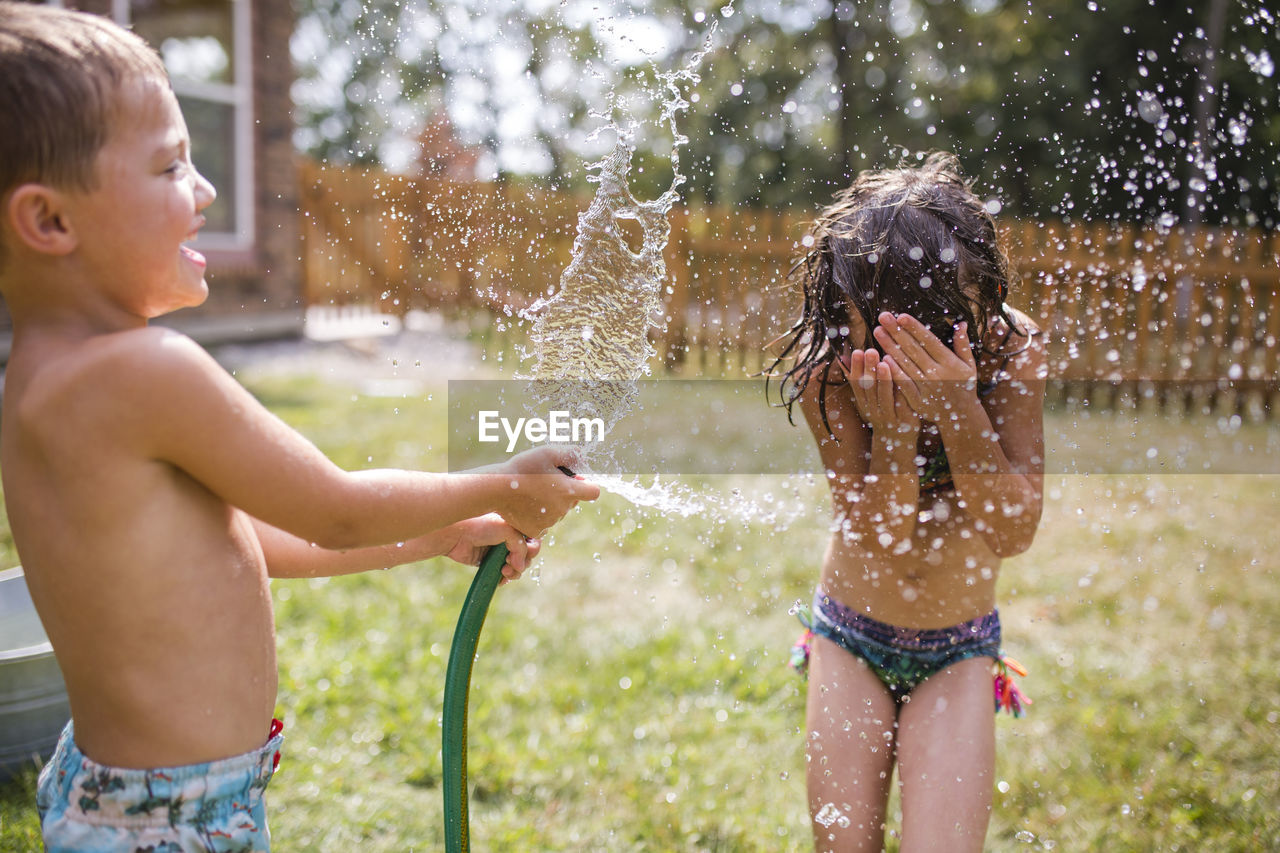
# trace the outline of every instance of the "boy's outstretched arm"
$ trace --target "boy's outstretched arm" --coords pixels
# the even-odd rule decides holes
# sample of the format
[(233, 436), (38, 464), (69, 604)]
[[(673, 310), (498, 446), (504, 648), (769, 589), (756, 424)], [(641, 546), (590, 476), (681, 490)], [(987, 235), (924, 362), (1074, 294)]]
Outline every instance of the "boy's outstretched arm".
[(497, 512), (523, 536), (538, 537), (579, 501), (598, 497), (598, 486), (562, 475), (557, 466), (573, 466), (573, 453), (549, 446), (522, 454), (509, 462), (473, 473), (447, 474), (395, 470), (343, 471), (312, 444), (266, 409), (192, 340), (170, 331), (147, 328), (127, 350), (118, 370), (135, 378), (118, 404), (117, 416), (127, 420), (139, 454), (176, 467), (226, 503), (271, 526), (329, 550), (345, 550), (408, 541), (467, 519)]
[(462, 521), (413, 539), (388, 545), (338, 551), (322, 548), (259, 520), (244, 516), (253, 525), (271, 577), (288, 578), (332, 576), (382, 569), (441, 556), (445, 556), (465, 565), (476, 566), (490, 546), (506, 544), (509, 554), (503, 569), (504, 579), (517, 579), (541, 549), (540, 540), (526, 538), (494, 513)]

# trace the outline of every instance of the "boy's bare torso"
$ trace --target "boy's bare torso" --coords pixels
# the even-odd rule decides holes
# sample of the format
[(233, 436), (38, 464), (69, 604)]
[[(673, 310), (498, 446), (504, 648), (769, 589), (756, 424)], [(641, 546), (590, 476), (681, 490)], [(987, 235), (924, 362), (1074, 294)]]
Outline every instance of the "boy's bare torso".
[(250, 520), (173, 465), (147, 457), (145, 413), (131, 409), (130, 365), (152, 353), (159, 330), (144, 328), (104, 335), (47, 334), (16, 339), (6, 378), (0, 451), (7, 506), (34, 601), (58, 653), (75, 719), (77, 743), (88, 756), (104, 764), (125, 767), (165, 767), (211, 760), (247, 752), (265, 742), (278, 688), (272, 608), (264, 559)]

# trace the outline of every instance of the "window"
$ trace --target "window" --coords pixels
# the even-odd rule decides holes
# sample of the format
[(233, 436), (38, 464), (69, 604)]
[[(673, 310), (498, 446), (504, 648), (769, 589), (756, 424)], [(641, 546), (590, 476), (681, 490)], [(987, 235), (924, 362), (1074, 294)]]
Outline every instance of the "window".
[(218, 190), (218, 198), (205, 213), (208, 221), (199, 238), (201, 248), (243, 250), (252, 246), (254, 208), (252, 99), (249, 0), (113, 0), (113, 17), (155, 46), (164, 60), (190, 132), (194, 165)]

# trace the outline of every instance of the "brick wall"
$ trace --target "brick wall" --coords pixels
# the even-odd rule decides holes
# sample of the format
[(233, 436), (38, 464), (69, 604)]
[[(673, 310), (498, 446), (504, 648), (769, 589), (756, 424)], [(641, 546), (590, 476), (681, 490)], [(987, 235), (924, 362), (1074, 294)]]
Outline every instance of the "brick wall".
[(297, 308), (301, 303), (301, 275), (298, 261), (297, 186), (292, 139), (293, 128), (290, 89), (293, 77), (288, 45), (294, 19), (289, 4), (258, 1), (252, 5), (252, 27), (255, 206), (255, 246), (249, 255), (210, 252), (210, 300), (197, 311), (206, 314), (242, 310), (254, 312)]
[(255, 242), (250, 254), (208, 252), (210, 296), (205, 305), (173, 315), (174, 325), (187, 326), (196, 337), (211, 340), (260, 337), (300, 330), (303, 307), (301, 265), (299, 259), (298, 193), (292, 140), (293, 126), (290, 90), (294, 78), (288, 43), (295, 22), (291, 4), (258, 0), (251, 3), (255, 196)]

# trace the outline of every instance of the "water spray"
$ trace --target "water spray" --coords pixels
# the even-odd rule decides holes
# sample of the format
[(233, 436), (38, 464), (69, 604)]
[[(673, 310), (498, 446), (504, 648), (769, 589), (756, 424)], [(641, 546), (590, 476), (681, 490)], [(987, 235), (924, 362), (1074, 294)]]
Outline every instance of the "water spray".
[[(553, 294), (535, 303), (523, 316), (531, 320), (535, 362), (532, 378), (550, 391), (549, 403), (601, 416), (609, 429), (630, 409), (636, 381), (644, 374), (653, 351), (646, 336), (660, 302), (660, 287), (666, 276), (663, 252), (669, 236), (668, 214), (685, 179), (679, 170), (679, 148), (688, 140), (678, 132), (675, 115), (689, 107), (680, 94), (680, 83), (697, 84), (697, 70), (715, 32), (712, 26), (702, 47), (680, 70), (659, 76), (667, 95), (662, 105), (661, 119), (673, 132), (671, 158), (673, 177), (669, 189), (653, 202), (636, 200), (627, 181), (633, 151), (623, 130), (613, 121), (609, 125), (619, 136), (612, 152), (591, 167), (598, 172), (588, 178), (599, 186), (590, 207), (580, 215), (571, 260)], [(455, 631), (446, 674), (442, 728), (443, 791), (447, 853), (469, 852), (469, 817), (467, 787), (467, 711), (471, 674), (479, 637), (509, 549), (498, 544), (486, 552), (467, 595)], [(640, 227), (643, 241), (637, 252), (627, 243), (617, 223), (629, 219)]]

